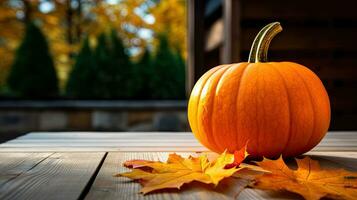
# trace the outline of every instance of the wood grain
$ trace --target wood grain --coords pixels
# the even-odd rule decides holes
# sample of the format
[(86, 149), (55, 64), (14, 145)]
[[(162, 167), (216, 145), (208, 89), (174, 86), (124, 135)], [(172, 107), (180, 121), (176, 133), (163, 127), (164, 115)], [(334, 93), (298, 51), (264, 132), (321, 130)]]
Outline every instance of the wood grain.
[[(4, 200), (25, 199), (47, 200), (52, 199), (63, 199), (70, 200), (78, 199), (92, 176), (104, 157), (105, 153), (101, 152), (96, 153), (54, 153), (44, 159), (37, 162), (34, 166), (27, 169), (17, 176), (0, 185), (0, 199)], [(25, 163), (19, 164), (20, 168), (24, 166), (28, 166), (27, 160)], [(7, 154), (8, 157), (17, 156), (17, 154)]]
[[(159, 193), (154, 193), (143, 196), (145, 195), (138, 194), (141, 186), (139, 184), (123, 177), (114, 177), (113, 175), (128, 170), (121, 165), (125, 160), (136, 159), (144, 159), (165, 161), (169, 153), (167, 152), (153, 152), (149, 153), (139, 152), (113, 152), (109, 153), (91, 189), (85, 199), (88, 200), (104, 199), (108, 200), (127, 199), (156, 199), (154, 200), (163, 199), (198, 199), (234, 199), (237, 194), (244, 184), (245, 181), (241, 180), (229, 179), (226, 180), (216, 188), (211, 185), (205, 185), (196, 183), (187, 187), (183, 186), (179, 193), (177, 189), (164, 190)], [(186, 157), (192, 153), (187, 152), (179, 154)]]
[[(112, 177), (117, 173), (127, 171), (122, 165), (124, 161), (132, 159), (166, 160), (169, 152), (180, 152), (182, 156), (195, 155), (195, 151), (207, 151), (196, 140), (191, 133), (110, 133), (90, 132), (48, 133), (31, 133), (0, 145), (0, 171), (0, 199), (90, 199), (154, 199), (276, 199), (299, 199), (299, 196), (286, 192), (276, 192), (251, 189), (245, 189), (237, 196), (246, 182), (232, 178), (224, 180), (218, 187), (196, 183), (191, 184), (189, 188), (184, 185), (179, 193), (176, 189), (165, 190), (159, 193), (153, 193), (145, 196), (138, 194), (141, 186), (137, 183), (124, 178)], [(342, 167), (350, 170), (357, 171), (357, 132), (329, 132), (320, 144), (313, 150), (306, 154), (319, 161), (323, 167), (333, 168)], [(106, 157), (104, 151), (110, 151)], [(83, 151), (93, 151), (92, 153)], [(22, 153), (13, 153), (17, 151)], [(32, 153), (36, 151), (41, 153)]]
[[(137, 132), (133, 133), (127, 132), (108, 133), (94, 132), (72, 132), (68, 133), (62, 132), (50, 133), (46, 132), (42, 133), (31, 133), (0, 145), (0, 152), (61, 152), (78, 151), (85, 152), (108, 151), (156, 151), (160, 152), (171, 151), (185, 152), (190, 151), (208, 151), (194, 137), (192, 133), (187, 132), (177, 133), (164, 132), (162, 133), (153, 133)], [(312, 150), (314, 151), (357, 151), (357, 132), (329, 132), (319, 145)]]
[[(287, 192), (267, 191), (245, 188), (247, 189), (242, 190), (242, 188), (246, 182), (241, 180), (231, 179), (224, 180), (217, 188), (200, 184), (190, 184), (190, 187), (183, 186), (181, 191), (175, 189), (165, 190), (143, 196), (139, 193), (141, 186), (135, 182), (123, 177), (115, 177), (112, 175), (129, 170), (121, 166), (125, 160), (137, 159), (158, 160), (165, 161), (169, 153), (167, 152), (113, 152), (108, 154), (107, 158), (104, 163), (94, 183), (85, 199), (89, 200), (100, 199), (104, 199), (108, 200), (115, 199), (172, 199), (252, 199), (301, 199), (300, 196)], [(347, 169), (357, 171), (357, 152), (348, 153), (328, 152), (325, 153), (319, 152), (309, 154), (314, 159), (319, 161), (324, 168), (339, 168), (343, 167)], [(193, 152), (179, 153), (184, 156), (195, 155)], [(290, 162), (289, 165), (293, 166), (294, 162)], [(347, 158), (343, 156), (347, 154)], [(242, 192), (239, 194), (240, 189)]]
[(39, 163), (54, 153), (0, 153), (0, 187), (7, 182), (19, 176), (27, 171), (32, 169), (33, 168)]

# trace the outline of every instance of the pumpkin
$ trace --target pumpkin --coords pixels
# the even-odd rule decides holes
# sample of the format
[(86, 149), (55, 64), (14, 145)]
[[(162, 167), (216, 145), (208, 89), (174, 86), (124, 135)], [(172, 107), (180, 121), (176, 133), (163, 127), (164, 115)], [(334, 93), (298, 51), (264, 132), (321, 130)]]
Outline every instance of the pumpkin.
[(238, 150), (247, 144), (247, 152), (254, 157), (262, 157), (275, 158), (279, 156), (288, 157), (296, 156), (308, 151), (318, 144), (327, 132), (330, 121), (330, 105), (328, 95), (320, 79), (310, 70), (306, 67), (293, 62), (267, 62), (267, 50), (273, 37), (283, 29), (278, 21), (264, 27), (258, 34), (253, 42), (248, 62), (222, 65), (212, 68), (199, 79), (192, 90), (188, 105), (188, 117), (192, 132), (203, 145), (214, 152), (220, 153), (226, 150), (230, 152)]

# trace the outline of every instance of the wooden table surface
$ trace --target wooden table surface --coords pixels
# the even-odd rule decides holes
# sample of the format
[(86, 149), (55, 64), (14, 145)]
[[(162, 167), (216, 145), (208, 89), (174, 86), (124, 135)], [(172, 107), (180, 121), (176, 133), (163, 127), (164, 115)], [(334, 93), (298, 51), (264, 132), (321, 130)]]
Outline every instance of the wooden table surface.
[[(198, 151), (207, 151), (207, 149), (201, 146), (194, 138), (191, 133), (163, 132), (158, 133), (146, 132), (111, 132), (41, 132), (37, 133), (30, 133), (0, 145), (0, 199), (64, 199), (68, 200), (83, 199), (194, 199), (297, 199), (301, 197), (285, 192), (271, 192), (259, 190), (245, 189), (237, 196), (237, 185), (242, 183), (227, 179), (216, 188), (195, 183), (193, 187), (183, 187), (181, 191), (169, 190), (144, 196), (138, 193), (141, 185), (125, 178), (112, 177), (117, 173), (127, 171), (122, 165), (125, 160), (136, 159), (145, 159), (165, 161), (170, 152), (177, 152), (185, 156), (191, 155)], [(320, 160), (323, 166), (334, 167), (343, 167), (347, 169), (357, 171), (357, 132), (329, 132), (320, 144), (307, 154), (313, 156), (314, 159)]]

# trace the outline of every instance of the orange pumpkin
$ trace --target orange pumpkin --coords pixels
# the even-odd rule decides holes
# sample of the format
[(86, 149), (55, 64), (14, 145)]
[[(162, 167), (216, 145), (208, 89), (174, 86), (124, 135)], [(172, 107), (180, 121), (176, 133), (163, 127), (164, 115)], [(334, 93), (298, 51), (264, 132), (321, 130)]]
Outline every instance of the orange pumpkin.
[(227, 149), (230, 153), (247, 145), (247, 152), (255, 157), (264, 156), (270, 158), (281, 156), (288, 157), (299, 155), (308, 151), (318, 144), (327, 132), (330, 121), (330, 105), (328, 95), (320, 79), (309, 69), (299, 64), (291, 62), (267, 62), (267, 49), (273, 37), (282, 30), (280, 23), (276, 22), (268, 25), (259, 32), (253, 43), (249, 58), (249, 62), (221, 65), (213, 68), (204, 74), (195, 85), (190, 96), (188, 108), (188, 118), (193, 133), (198, 140), (209, 149), (215, 152), (220, 153)]

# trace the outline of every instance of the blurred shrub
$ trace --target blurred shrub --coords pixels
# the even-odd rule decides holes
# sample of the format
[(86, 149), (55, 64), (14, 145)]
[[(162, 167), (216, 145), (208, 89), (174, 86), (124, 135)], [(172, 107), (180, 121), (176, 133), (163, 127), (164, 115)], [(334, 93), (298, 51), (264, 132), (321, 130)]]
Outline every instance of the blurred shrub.
[(185, 63), (180, 53), (172, 50), (169, 46), (167, 36), (162, 33), (159, 37), (159, 46), (154, 56), (152, 56), (150, 51), (146, 48), (139, 61), (134, 64), (130, 60), (122, 41), (113, 30), (109, 35), (103, 34), (99, 35), (97, 39), (97, 46), (94, 52), (91, 51), (88, 40), (85, 40), (71, 72), (66, 89), (67, 96), (73, 98), (93, 98), (100, 99), (104, 98), (111, 99), (185, 99)]
[(115, 30), (112, 30), (109, 36), (110, 36), (109, 40), (110, 44), (109, 46), (111, 49), (110, 56), (110, 60), (112, 71), (108, 71), (108, 76), (110, 72), (111, 81), (108, 84), (109, 89), (112, 91), (112, 97), (117, 98), (134, 98), (135, 93), (138, 89), (137, 78), (137, 74), (135, 74), (134, 67), (130, 59), (126, 49), (121, 39)]
[(138, 85), (134, 83), (134, 71), (133, 66), (126, 52), (123, 43), (114, 30), (108, 35), (103, 33), (98, 36), (97, 41), (97, 45), (93, 53), (91, 49), (87, 38), (84, 42), (81, 51), (77, 57), (69, 78), (66, 89), (67, 96), (72, 98), (93, 99), (99, 99), (103, 98), (108, 99), (124, 99), (133, 98), (138, 87)]
[(152, 57), (150, 52), (148, 48), (145, 48), (143, 55), (141, 57), (137, 63), (135, 63), (134, 68), (134, 73), (136, 76), (136, 84), (139, 86), (136, 92), (135, 97), (139, 99), (150, 99), (152, 96), (153, 81), (153, 77), (158, 76), (158, 74), (155, 74), (152, 61)]
[(7, 80), (7, 85), (11, 94), (18, 97), (27, 98), (43, 98), (54, 97), (58, 95), (58, 81), (52, 57), (51, 57), (46, 39), (39, 28), (34, 23), (28, 23), (26, 26), (25, 35), (16, 53), (16, 57)]
[[(88, 38), (83, 41), (82, 48), (77, 56), (65, 88), (66, 97), (82, 99), (185, 99), (185, 66), (184, 61), (181, 55), (178, 51), (174, 51), (169, 45), (167, 35), (163, 34), (159, 35), (159, 45), (154, 55), (146, 48), (140, 59), (135, 64), (131, 62), (128, 54), (122, 40), (118, 37), (117, 32), (113, 30), (108, 34), (100, 34), (97, 39), (97, 47), (93, 50), (91, 49)], [(8, 80), (8, 86), (10, 93), (22, 98), (37, 98), (56, 97), (58, 94), (58, 82), (52, 59), (45, 38), (39, 29), (32, 23), (27, 26), (24, 39), (17, 51), (16, 59), (12, 67)]]
[(133, 71), (133, 67), (130, 61), (128, 56), (125, 51), (125, 48), (121, 40), (117, 35), (115, 31), (112, 31), (109, 36), (109, 37), (103, 33), (97, 39), (98, 43), (95, 52), (95, 57), (97, 66), (96, 70), (96, 74), (94, 89), (96, 96), (102, 98), (117, 98), (126, 99), (131, 98), (135, 92), (136, 87), (133, 83), (132, 77), (134, 76)]
[(95, 86), (96, 70), (97, 66), (96, 61), (93, 56), (94, 55), (90, 47), (89, 40), (87, 37), (84, 41), (81, 49), (75, 60), (75, 63), (70, 73), (66, 87), (66, 96), (73, 98), (79, 98), (83, 99), (90, 98), (95, 98), (96, 96), (94, 90)]
[(183, 59), (179, 53), (172, 50), (169, 45), (167, 35), (162, 33), (159, 37), (159, 43), (158, 47), (153, 63), (153, 69), (155, 74), (152, 78), (153, 83), (151, 87), (152, 98), (157, 99), (181, 99), (185, 98), (185, 68), (184, 64)]

